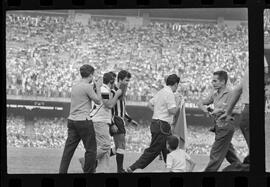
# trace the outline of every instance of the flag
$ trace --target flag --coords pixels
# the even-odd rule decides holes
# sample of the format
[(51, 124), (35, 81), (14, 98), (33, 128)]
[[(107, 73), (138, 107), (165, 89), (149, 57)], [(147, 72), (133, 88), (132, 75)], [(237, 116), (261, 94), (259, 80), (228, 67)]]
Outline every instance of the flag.
[(176, 96), (176, 102), (180, 108), (174, 117), (174, 121), (172, 125), (172, 134), (176, 136), (184, 141), (185, 146), (186, 148), (187, 142), (186, 143), (187, 138), (186, 132), (187, 130), (186, 118), (185, 107), (185, 102), (183, 97), (181, 96)]

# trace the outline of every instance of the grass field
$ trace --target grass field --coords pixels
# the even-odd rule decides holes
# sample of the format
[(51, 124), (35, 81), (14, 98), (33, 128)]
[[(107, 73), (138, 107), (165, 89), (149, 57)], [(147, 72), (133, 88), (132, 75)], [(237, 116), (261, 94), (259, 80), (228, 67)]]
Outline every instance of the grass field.
[(265, 166), (266, 164), (266, 171), (269, 172), (270, 172), (270, 115), (268, 112), (268, 115), (265, 115), (265, 147), (266, 145), (265, 151), (266, 155), (265, 156), (266, 162)]
[[(15, 174), (22, 173), (58, 173), (58, 170), (63, 149), (54, 149), (32, 148), (23, 148), (7, 147), (7, 155), (8, 173)], [(266, 150), (265, 148), (266, 156), (265, 155), (266, 162), (266, 171), (270, 173), (270, 115), (268, 114), (265, 118), (265, 140)], [(82, 173), (78, 158), (84, 155), (84, 151), (80, 149), (77, 149), (71, 161), (68, 173)], [(206, 166), (209, 160), (209, 155), (190, 155), (196, 163), (195, 172), (201, 172)], [(164, 163), (157, 158), (150, 164), (150, 165), (143, 170), (136, 170), (136, 172), (155, 172), (162, 171), (164, 167)], [(137, 153), (127, 153), (125, 157), (124, 164), (125, 168), (134, 162), (141, 155)], [(116, 164), (115, 157), (111, 157), (111, 165), (109, 169), (110, 172), (115, 173), (116, 171)], [(228, 165), (228, 162), (225, 160), (220, 169), (221, 169)]]
[[(12, 174), (37, 173), (58, 173), (58, 171), (62, 154), (63, 149), (50, 149), (28, 148), (21, 148), (7, 147), (7, 155), (8, 173)], [(79, 157), (83, 156), (84, 152), (83, 150), (77, 149), (71, 161), (68, 173), (82, 173), (82, 171), (78, 159)], [(195, 172), (199, 172), (203, 170), (209, 161), (209, 157), (206, 155), (190, 155), (197, 164), (195, 168)], [(162, 171), (164, 167), (164, 162), (156, 158), (150, 165), (143, 170), (136, 170), (136, 172), (155, 172)], [(124, 164), (125, 168), (134, 162), (141, 154), (135, 153), (127, 153), (125, 157)], [(116, 164), (115, 157), (111, 157), (111, 166), (108, 171), (112, 173), (116, 173)], [(224, 161), (223, 166), (222, 164), (221, 169), (228, 165), (227, 161)]]

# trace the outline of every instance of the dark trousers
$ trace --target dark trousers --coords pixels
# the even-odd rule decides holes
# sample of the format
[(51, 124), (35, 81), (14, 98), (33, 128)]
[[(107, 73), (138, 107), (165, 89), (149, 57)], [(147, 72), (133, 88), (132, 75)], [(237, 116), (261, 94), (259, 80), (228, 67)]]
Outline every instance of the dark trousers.
[(212, 146), (210, 154), (210, 160), (205, 170), (206, 171), (218, 171), (224, 159), (226, 158), (229, 163), (240, 163), (239, 159), (236, 155), (235, 150), (231, 142), (234, 132), (234, 126), (230, 123), (225, 126), (221, 127), (215, 126), (215, 141), (213, 145)]
[(167, 122), (163, 122), (158, 120), (152, 120), (150, 128), (151, 132), (151, 141), (150, 146), (146, 149), (145, 149), (143, 153), (137, 161), (132, 165), (130, 167), (133, 171), (138, 168), (143, 169), (147, 166), (162, 152), (164, 160), (165, 163), (166, 161), (168, 151), (166, 148), (166, 142), (168, 135), (167, 133), (170, 133), (170, 126)]
[(244, 110), (242, 111), (240, 119), (239, 126), (248, 146), (248, 148), (250, 148), (249, 135), (249, 105), (245, 105)]
[[(246, 104), (243, 111), (242, 112), (240, 118), (239, 126), (243, 135), (245, 139), (249, 149), (250, 149), (249, 132), (249, 106), (250, 105)], [(244, 163), (249, 163), (249, 153), (245, 159), (244, 158)]]
[(85, 150), (85, 162), (84, 167), (83, 169), (84, 173), (93, 173), (95, 170), (95, 164), (96, 160), (97, 148), (96, 142), (95, 133), (92, 121), (87, 120), (83, 121), (76, 121), (68, 120), (68, 136), (65, 145), (62, 157), (60, 166), (59, 173), (67, 173), (68, 168), (73, 155), (81, 139), (83, 143)]

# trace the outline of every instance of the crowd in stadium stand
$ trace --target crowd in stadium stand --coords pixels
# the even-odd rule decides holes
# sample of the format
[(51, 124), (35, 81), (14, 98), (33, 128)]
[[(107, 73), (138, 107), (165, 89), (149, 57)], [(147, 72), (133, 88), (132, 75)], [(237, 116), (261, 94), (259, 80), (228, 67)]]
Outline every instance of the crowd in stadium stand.
[[(34, 123), (33, 136), (25, 134), (25, 127), (23, 118), (16, 116), (8, 116), (7, 121), (7, 145), (14, 147), (26, 147), (49, 148), (59, 148), (63, 149), (65, 141), (67, 137), (67, 123), (66, 119), (62, 118), (49, 119), (41, 118), (36, 119)], [(188, 141), (187, 152), (190, 154), (209, 154), (210, 152), (211, 146), (214, 140), (214, 134), (208, 131), (208, 128), (196, 126), (189, 126), (187, 131)], [(127, 126), (127, 133), (126, 137), (127, 145), (127, 151), (141, 153), (150, 144), (151, 136), (150, 132), (149, 125), (145, 125), (134, 128), (133, 126)], [(237, 152), (240, 156), (245, 156), (248, 151), (246, 144), (241, 132), (238, 129), (235, 133), (232, 141), (236, 148)], [(82, 143), (78, 146), (83, 149)], [(150, 123), (149, 121), (144, 123)], [(113, 140), (112, 145), (113, 147)]]
[(137, 28), (129, 28), (124, 21), (109, 19), (91, 19), (87, 25), (72, 21), (69, 17), (39, 16), (30, 15), (7, 14), (6, 24), (7, 68), (7, 94), (14, 95), (24, 95), (54, 97), (70, 97), (72, 82), (80, 77), (78, 70), (82, 64), (89, 63), (97, 69), (96, 74), (100, 74), (112, 70), (116, 72), (123, 68), (131, 71), (132, 77), (128, 92), (128, 100), (135, 101), (148, 101), (164, 83), (164, 76), (170, 73), (181, 73), (181, 79), (187, 83), (181, 85), (181, 90), (187, 101), (192, 102), (209, 93), (209, 87), (213, 71), (220, 69), (228, 70), (232, 86), (238, 84), (243, 74), (245, 65), (248, 61), (248, 26), (239, 24), (236, 28), (209, 23), (196, 24), (179, 22), (176, 30), (173, 23), (157, 21), (151, 21), (148, 25)]
[(269, 9), (265, 9), (264, 12), (264, 35), (265, 43), (269, 43), (270, 41), (270, 11)]

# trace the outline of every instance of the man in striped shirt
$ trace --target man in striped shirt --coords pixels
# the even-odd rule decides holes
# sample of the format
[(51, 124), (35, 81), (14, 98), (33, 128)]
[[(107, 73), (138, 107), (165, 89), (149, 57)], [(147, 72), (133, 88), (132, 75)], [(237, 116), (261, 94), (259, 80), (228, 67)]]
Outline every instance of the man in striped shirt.
[[(114, 88), (110, 91), (113, 93), (113, 97), (119, 88), (123, 91), (122, 98), (121, 96), (118, 100), (116, 104), (112, 110), (112, 115), (121, 117), (124, 121), (125, 118), (130, 123), (137, 126), (138, 124), (136, 121), (132, 120), (130, 116), (127, 114), (126, 109), (126, 100), (125, 95), (129, 81), (130, 81), (131, 75), (128, 71), (124, 70), (121, 70), (118, 74), (117, 79), (117, 83)], [(115, 145), (116, 152), (117, 172), (120, 173), (125, 173), (125, 171), (123, 168), (123, 163), (126, 144), (125, 137), (126, 130), (125, 129), (125, 125), (122, 126), (113, 124), (111, 128), (111, 134), (113, 137)], [(114, 77), (116, 77), (116, 73), (110, 72), (112, 73)]]

